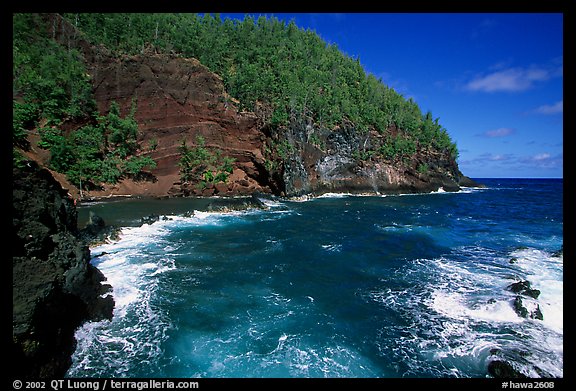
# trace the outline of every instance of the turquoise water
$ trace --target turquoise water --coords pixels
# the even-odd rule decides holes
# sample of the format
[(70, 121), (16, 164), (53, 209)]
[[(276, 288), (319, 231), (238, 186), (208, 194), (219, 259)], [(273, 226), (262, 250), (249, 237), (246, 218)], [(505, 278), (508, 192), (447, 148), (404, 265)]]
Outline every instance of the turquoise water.
[[(293, 200), (263, 199), (269, 208), (227, 213), (196, 212), (190, 217), (184, 215), (198, 207), (194, 200), (154, 201), (154, 212), (168, 216), (153, 224), (138, 225), (137, 211), (152, 210), (141, 201), (126, 201), (85, 207), (81, 215), (91, 208), (126, 225), (119, 240), (92, 249), (93, 263), (103, 272), (112, 286), (116, 305), (112, 321), (88, 323), (77, 331), (78, 345), (68, 377), (486, 377), (489, 360), (504, 357), (527, 376), (537, 377), (544, 373), (563, 378), (563, 257), (553, 253), (563, 246), (563, 180), (485, 179), (486, 188), (469, 188), (457, 193), (440, 192), (420, 195), (371, 196), (329, 195), (312, 199)], [(544, 320), (519, 317), (512, 306), (516, 295), (507, 289), (508, 284), (527, 279), (541, 296), (522, 300), (529, 310), (539, 307)]]

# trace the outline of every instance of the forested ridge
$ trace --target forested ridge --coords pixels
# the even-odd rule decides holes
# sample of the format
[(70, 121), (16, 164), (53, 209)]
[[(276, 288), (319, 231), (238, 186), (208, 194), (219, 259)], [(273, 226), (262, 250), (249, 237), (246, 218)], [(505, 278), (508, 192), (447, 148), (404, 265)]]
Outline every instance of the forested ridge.
[[(144, 168), (155, 167), (155, 162), (147, 156), (136, 156), (140, 147), (137, 141), (138, 126), (134, 118), (134, 111), (122, 119), (118, 105), (113, 104), (106, 116), (99, 116), (92, 94), (92, 86), (81, 55), (78, 50), (61, 46), (54, 40), (44, 19), (35, 14), (14, 14), (13, 19), (13, 145), (28, 150), (27, 131), (35, 128), (41, 136), (38, 147), (50, 150), (50, 168), (67, 176), (68, 180), (78, 187), (88, 188), (102, 182), (114, 183), (123, 177), (138, 177)], [(67, 131), (63, 124), (76, 122), (86, 124), (73, 132)], [(17, 151), (13, 150), (14, 165), (20, 165), (24, 157)]]
[[(301, 29), (294, 22), (286, 23), (275, 18), (246, 16), (242, 21), (221, 18), (216, 14), (63, 14), (88, 43), (105, 47), (115, 56), (145, 54), (153, 52), (195, 58), (222, 77), (227, 92), (241, 110), (255, 111), (258, 106), (266, 106), (266, 126), (280, 128), (298, 124), (311, 127), (310, 143), (320, 143), (313, 129), (332, 129), (346, 124), (360, 134), (377, 131), (383, 141), (357, 153), (359, 160), (381, 159), (391, 162), (402, 162), (415, 154), (427, 151), (457, 158), (459, 151), (447, 132), (429, 112), (424, 113), (412, 99), (407, 99), (374, 76), (365, 72), (360, 61), (341, 52), (336, 45), (326, 43), (314, 31)], [(50, 26), (42, 26), (39, 16), (19, 14), (13, 16), (14, 141), (22, 142), (25, 128), (40, 127), (46, 148), (51, 148), (53, 168), (77, 180), (82, 177), (96, 181), (114, 181), (123, 176), (136, 175), (145, 167), (153, 167), (154, 161), (137, 159), (137, 151), (146, 147), (137, 145), (130, 116), (121, 119), (118, 112), (112, 112), (106, 117), (98, 117), (90, 96), (90, 80), (83, 67), (81, 55), (75, 50), (58, 45), (50, 38)], [(92, 125), (82, 130), (86, 137), (97, 137), (98, 148), (74, 154), (79, 137), (60, 132), (58, 126), (64, 118), (91, 118)], [(67, 162), (54, 156), (63, 150), (70, 156)], [(80, 162), (98, 160), (97, 166), (84, 167)]]

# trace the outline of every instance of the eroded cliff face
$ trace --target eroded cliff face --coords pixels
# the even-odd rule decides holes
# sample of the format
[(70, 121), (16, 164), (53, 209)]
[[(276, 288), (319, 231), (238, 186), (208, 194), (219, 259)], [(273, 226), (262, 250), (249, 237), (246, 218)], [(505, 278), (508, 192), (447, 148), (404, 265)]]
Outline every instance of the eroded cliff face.
[[(425, 192), (435, 191), (442, 187), (445, 191), (457, 191), (462, 186), (474, 186), (478, 185), (460, 172), (455, 161), (448, 153), (444, 154), (432, 150), (420, 151), (410, 158), (398, 159), (392, 162), (374, 156), (361, 158), (371, 151), (377, 150), (385, 141), (386, 136), (375, 131), (363, 133), (357, 131), (352, 124), (347, 124), (331, 129), (321, 128), (312, 123), (303, 124), (293, 121), (289, 126), (272, 132), (270, 139), (272, 144), (284, 143), (282, 149), (284, 157), (280, 170), (286, 195), (317, 194), (327, 192), (370, 193)], [(389, 128), (390, 133), (398, 130)]]
[[(271, 108), (258, 102), (254, 112), (239, 111), (237, 102), (226, 93), (223, 80), (196, 60), (173, 55), (159, 54), (150, 51), (134, 56), (116, 56), (100, 46), (94, 47), (86, 43), (71, 25), (57, 15), (52, 15), (50, 25), (54, 26), (54, 36), (60, 43), (77, 48), (83, 53), (94, 89), (94, 94), (100, 114), (106, 114), (112, 102), (117, 102), (125, 116), (135, 104), (135, 117), (139, 126), (140, 154), (151, 156), (158, 164), (143, 181), (124, 180), (117, 185), (105, 185), (101, 191), (91, 191), (88, 196), (133, 195), (174, 196), (248, 195), (260, 192), (291, 196), (309, 193), (336, 192), (410, 192), (434, 191), (442, 187), (447, 191), (458, 190), (460, 185), (472, 186), (476, 184), (460, 172), (454, 159), (448, 155), (432, 151), (419, 151), (409, 159), (386, 161), (373, 156), (366, 158), (366, 151), (375, 150), (384, 142), (385, 136), (374, 131), (363, 133), (346, 123), (332, 129), (321, 128), (310, 119), (293, 118), (288, 126), (277, 128), (270, 127)], [(179, 146), (184, 142), (191, 147), (196, 146), (200, 136), (204, 140), (206, 148), (215, 153), (234, 159), (233, 169), (225, 182), (181, 181), (179, 162), (182, 156)], [(395, 133), (399, 129), (391, 128), (384, 132)]]
[[(459, 189), (459, 182), (464, 178), (452, 157), (429, 151), (421, 151), (408, 160), (391, 162), (375, 159), (360, 159), (361, 152), (376, 148), (383, 143), (384, 136), (374, 131), (362, 135), (350, 124), (331, 129), (324, 129), (311, 122), (302, 124), (295, 121), (285, 127), (271, 129), (267, 124), (265, 109), (249, 112), (240, 112), (234, 100), (226, 92), (221, 78), (210, 71), (196, 60), (164, 55), (150, 54), (115, 59), (107, 56), (96, 56), (90, 65), (95, 97), (100, 111), (105, 114), (113, 101), (120, 104), (123, 114), (127, 114), (135, 103), (143, 155), (147, 154), (157, 161), (158, 166), (151, 171), (153, 180), (130, 187), (128, 181), (119, 186), (106, 188), (102, 193), (118, 191), (156, 195), (240, 195), (260, 192), (291, 196), (308, 193), (337, 192), (405, 192), (434, 191), (441, 187), (448, 191)], [(180, 179), (180, 146), (183, 140), (190, 146), (196, 145), (198, 137), (202, 137), (207, 148), (234, 159), (234, 168), (226, 183), (215, 183), (201, 186), (197, 183), (183, 183)]]
[[(149, 54), (117, 59), (106, 56), (97, 56), (90, 66), (95, 98), (100, 112), (106, 113), (114, 100), (120, 105), (123, 115), (131, 110), (132, 104), (136, 105), (135, 118), (138, 122), (142, 154), (150, 155), (157, 163), (157, 167), (151, 171), (153, 178), (134, 190), (155, 195), (239, 195), (260, 192), (270, 193), (276, 191), (275, 184), (268, 178), (263, 151), (265, 136), (259, 129), (259, 119), (254, 113), (239, 112), (232, 98), (226, 94), (222, 80), (196, 60), (163, 55)], [(210, 183), (200, 187), (198, 183), (181, 183), (179, 162), (181, 157), (179, 148), (184, 141), (188, 147), (197, 146), (199, 137), (203, 139), (207, 149), (234, 160), (233, 170), (226, 183)]]
[(112, 317), (113, 299), (109, 294), (110, 286), (101, 284), (106, 279), (91, 263), (89, 249), (77, 236), (77, 214), (72, 200), (46, 169), (40, 169), (35, 163), (28, 163), (24, 168), (13, 168), (13, 194), (12, 211), (13, 227), (11, 237), (13, 272), (13, 333), (10, 360), (13, 365), (14, 376), (32, 378), (63, 377), (71, 364), (71, 356), (75, 348), (74, 331), (84, 322), (90, 320), (96, 321)]

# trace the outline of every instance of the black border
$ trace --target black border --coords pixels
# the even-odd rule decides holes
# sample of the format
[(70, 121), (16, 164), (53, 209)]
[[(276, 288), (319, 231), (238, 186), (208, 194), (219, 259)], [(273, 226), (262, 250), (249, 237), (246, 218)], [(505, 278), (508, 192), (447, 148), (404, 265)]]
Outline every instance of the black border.
[[(225, 13), (324, 12), (420, 13), (562, 13), (564, 17), (564, 63), (567, 70), (564, 74), (564, 106), (570, 109), (574, 106), (574, 90), (576, 83), (574, 72), (576, 68), (573, 58), (576, 47), (574, 21), (576, 1), (572, 0), (421, 0), (357, 0), (353, 2), (335, 2), (288, 0), (249, 1), (207, 0), (125, 2), (102, 0), (21, 1), (7, 4), (10, 12), (3, 12), (5, 19), (3, 25), (6, 30), (2, 35), (7, 41), (12, 35), (10, 27), (13, 12), (198, 12)], [(519, 384), (523, 379), (495, 379), (491, 378), (455, 379), (436, 378), (336, 379), (297, 378), (281, 379), (246, 379), (242, 378), (210, 379), (170, 379), (174, 381), (198, 381), (199, 389), (264, 387), (268, 388), (280, 385), (303, 387), (340, 387), (366, 389), (389, 387), (393, 389), (408, 387), (415, 389), (437, 388), (465, 390), (469, 387), (491, 390), (511, 389), (510, 382)], [(576, 215), (573, 203), (576, 194), (573, 179), (574, 162), (573, 155), (564, 153), (564, 236), (570, 238)], [(568, 327), (564, 336), (564, 379), (525, 379), (524, 383), (531, 383), (533, 388), (537, 382), (553, 382), (553, 390), (566, 389), (568, 384), (574, 389), (573, 355), (575, 343), (572, 327)], [(571, 280), (575, 257), (574, 244), (567, 240), (564, 244), (564, 254), (568, 262), (565, 267), (566, 297), (572, 297)], [(2, 144), (9, 148), (2, 154), (6, 161), (5, 167), (11, 167), (11, 147), (10, 132), (5, 129), (3, 133), (7, 140)], [(12, 297), (11, 284), (6, 280), (4, 296), (5, 314), (11, 314), (8, 298)], [(576, 130), (574, 115), (564, 115), (565, 134)], [(6, 390), (13, 390), (15, 381), (8, 366), (4, 371)], [(1, 77), (6, 79), (6, 98), (9, 92), (8, 80), (11, 70), (5, 69)], [(4, 346), (11, 344), (11, 336), (7, 332)], [(49, 389), (51, 379), (42, 379), (46, 384), (45, 389)], [(146, 381), (149, 379), (124, 379), (123, 381)], [(102, 390), (104, 379), (92, 379), (98, 381)], [(571, 319), (565, 318), (565, 324), (571, 325)], [(8, 120), (12, 114), (5, 113), (4, 119)], [(5, 63), (6, 68), (12, 64), (8, 59)], [(5, 273), (6, 279), (11, 278), (11, 273)], [(8, 100), (4, 106), (8, 111)]]

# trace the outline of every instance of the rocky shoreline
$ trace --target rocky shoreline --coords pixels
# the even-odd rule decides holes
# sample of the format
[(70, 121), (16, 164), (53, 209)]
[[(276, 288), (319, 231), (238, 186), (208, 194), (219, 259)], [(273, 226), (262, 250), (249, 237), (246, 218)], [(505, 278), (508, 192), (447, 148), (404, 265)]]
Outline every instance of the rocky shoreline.
[(72, 199), (47, 170), (39, 168), (34, 162), (28, 162), (22, 167), (13, 168), (12, 234), (13, 328), (10, 360), (13, 367), (13, 375), (18, 378), (38, 378), (63, 377), (71, 364), (71, 356), (76, 346), (74, 335), (76, 329), (85, 322), (111, 319), (114, 304), (110, 285), (104, 284), (105, 278), (97, 268), (90, 264), (90, 252), (87, 245), (80, 237), (77, 228), (77, 212)]
[[(73, 332), (85, 322), (111, 319), (114, 305), (110, 286), (105, 284), (105, 277), (90, 262), (91, 257), (98, 257), (106, 254), (90, 254), (89, 246), (109, 240), (117, 240), (121, 226), (108, 225), (104, 219), (91, 211), (87, 223), (82, 228), (78, 228), (78, 212), (73, 200), (48, 171), (31, 162), (24, 167), (14, 169), (13, 210), (14, 241), (13, 254), (13, 338), (12, 349), (17, 375), (23, 378), (63, 377), (71, 363), (71, 357), (76, 345)], [(253, 208), (268, 208), (265, 201), (299, 200), (293, 197), (279, 197), (268, 194), (255, 193), (249, 196), (235, 197), (202, 197), (196, 198), (202, 205), (197, 208), (203, 211), (228, 212)], [(518, 279), (504, 289), (514, 294), (513, 308), (520, 317), (543, 320), (538, 307), (527, 308), (527, 304), (538, 298), (540, 292), (532, 287), (530, 281)], [(514, 363), (529, 352), (510, 352), (494, 349), (488, 359), (487, 370), (490, 376), (498, 378), (525, 378), (525, 374), (515, 368)], [(159, 212), (139, 215), (139, 225), (152, 224), (160, 220), (169, 218)], [(83, 207), (108, 201), (119, 201), (121, 198), (101, 197), (77, 205)], [(533, 368), (542, 377), (552, 376), (539, 368)], [(325, 193), (304, 195), (305, 198), (319, 196)], [(553, 256), (563, 256), (561, 250)], [(156, 197), (155, 199), (167, 199), (170, 197)], [(517, 259), (511, 258), (510, 263), (515, 263)], [(120, 197), (130, 199), (143, 197)]]
[[(536, 301), (540, 295), (540, 290), (532, 288), (531, 281), (524, 279), (519, 279), (505, 287), (506, 290), (514, 294), (511, 305), (518, 317), (529, 319), (542, 321), (544, 318), (540, 306)], [(488, 372), (492, 377), (499, 378), (530, 378), (517, 368), (514, 363), (519, 362), (528, 365), (526, 358), (533, 354), (528, 351), (491, 349), (488, 366)], [(554, 376), (537, 366), (532, 365), (532, 370), (542, 378), (553, 378)], [(563, 246), (559, 250), (554, 252), (551, 256), (557, 258), (563, 256)], [(518, 258), (511, 258), (508, 263), (513, 264), (518, 262)]]

